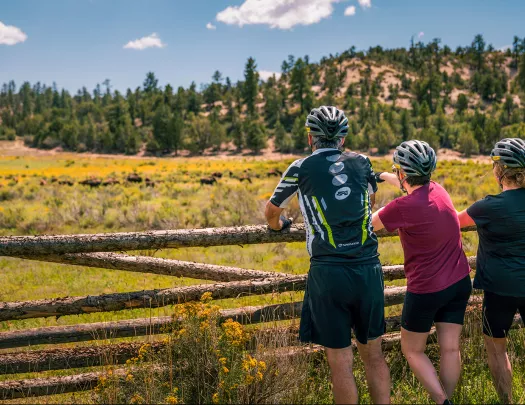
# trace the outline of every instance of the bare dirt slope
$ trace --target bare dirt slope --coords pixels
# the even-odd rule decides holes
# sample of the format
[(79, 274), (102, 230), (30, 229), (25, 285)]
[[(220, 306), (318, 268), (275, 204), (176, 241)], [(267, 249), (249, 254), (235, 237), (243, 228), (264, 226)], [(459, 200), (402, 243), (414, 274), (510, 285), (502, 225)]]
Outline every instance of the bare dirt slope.
[[(162, 159), (175, 157), (173, 155), (159, 158), (142, 154), (134, 156), (87, 153), (76, 153), (63, 151), (59, 148), (51, 150), (42, 150), (26, 147), (21, 139), (14, 141), (0, 141), (0, 156), (54, 156), (58, 159), (70, 158), (75, 155), (90, 158), (105, 158), (112, 159), (119, 157), (129, 159)], [(182, 152), (179, 156), (187, 159), (207, 157), (211, 159), (240, 159), (248, 157), (258, 160), (286, 160), (303, 157), (305, 155), (293, 154), (282, 154), (275, 151), (274, 146), (274, 142), (270, 138), (267, 148), (262, 150), (259, 154), (254, 155), (248, 150), (238, 151), (231, 145), (224, 145), (223, 149), (219, 151), (215, 151), (210, 150), (202, 155), (195, 156), (191, 156), (186, 152)], [(480, 163), (490, 163), (490, 157), (482, 155), (474, 156), (468, 159), (462, 156), (459, 152), (448, 149), (440, 149), (437, 157), (441, 160), (455, 160), (466, 161), (470, 160)], [(386, 158), (391, 159), (394, 152), (393, 148), (389, 153), (383, 155), (368, 153), (372, 159)]]

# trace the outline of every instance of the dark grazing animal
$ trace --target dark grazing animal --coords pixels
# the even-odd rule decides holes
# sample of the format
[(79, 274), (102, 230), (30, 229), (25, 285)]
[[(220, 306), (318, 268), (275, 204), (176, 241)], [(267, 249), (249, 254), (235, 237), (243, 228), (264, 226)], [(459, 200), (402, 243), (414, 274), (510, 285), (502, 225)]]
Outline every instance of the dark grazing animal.
[(97, 178), (90, 178), (79, 182), (79, 184), (88, 186), (93, 187), (97, 187), (101, 185), (103, 181)]
[(137, 183), (141, 183), (143, 180), (141, 176), (135, 173), (131, 174), (130, 173), (127, 177), (127, 181)]
[(212, 185), (216, 183), (217, 183), (217, 179), (214, 177), (205, 177), (200, 179), (200, 184), (203, 185)]
[(283, 174), (280, 170), (274, 169), (272, 169), (267, 172), (267, 177), (282, 177), (282, 173)]

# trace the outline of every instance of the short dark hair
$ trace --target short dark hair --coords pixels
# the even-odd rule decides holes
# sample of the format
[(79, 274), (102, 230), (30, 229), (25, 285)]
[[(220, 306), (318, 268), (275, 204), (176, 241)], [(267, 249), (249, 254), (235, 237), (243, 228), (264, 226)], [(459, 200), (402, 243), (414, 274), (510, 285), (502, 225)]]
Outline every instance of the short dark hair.
[(312, 143), (317, 149), (328, 148), (339, 148), (341, 145), (342, 139), (337, 137), (337, 138), (330, 140), (324, 137), (318, 136), (313, 136), (312, 139)]
[(425, 185), (429, 183), (431, 179), (431, 175), (426, 175), (428, 176), (410, 176), (406, 178), (406, 182), (412, 187), (416, 186)]

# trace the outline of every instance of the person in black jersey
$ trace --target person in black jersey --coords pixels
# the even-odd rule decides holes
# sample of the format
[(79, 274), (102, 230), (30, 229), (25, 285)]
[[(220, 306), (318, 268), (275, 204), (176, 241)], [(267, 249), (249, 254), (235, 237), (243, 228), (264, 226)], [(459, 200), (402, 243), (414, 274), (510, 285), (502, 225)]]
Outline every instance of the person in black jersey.
[(384, 286), (382, 268), (378, 258), (378, 242), (371, 225), (372, 207), (377, 186), (370, 159), (357, 153), (340, 151), (348, 131), (348, 120), (343, 112), (334, 107), (322, 106), (311, 111), (306, 120), (308, 141), (313, 153), (308, 157), (294, 161), (286, 171), (266, 206), (266, 216), (270, 230), (278, 231), (290, 226), (291, 222), (280, 215), (293, 197), (297, 194), (304, 219), (307, 235), (306, 245), (311, 258), (310, 268), (301, 317), (300, 330), (301, 341), (314, 343), (324, 346), (332, 373), (333, 391), (336, 403), (358, 403), (357, 389), (352, 370), (353, 356), (351, 344), (351, 333), (354, 329), (358, 349), (365, 366), (366, 376), (372, 399), (376, 403), (390, 403), (390, 374), (381, 350), (381, 337), (385, 331), (384, 308)]
[(502, 192), (496, 195), (490, 195), (474, 204), (466, 210), (458, 214), (461, 227), (466, 227), (476, 225), (479, 238), (476, 273), (473, 287), (484, 290), (483, 309), (483, 331), (489, 366), (496, 389), (503, 403), (510, 403), (512, 399), (512, 371), (507, 352), (507, 335), (518, 310), (523, 320), (525, 316), (525, 140), (517, 138), (507, 138), (498, 142), (492, 152), (493, 172)]

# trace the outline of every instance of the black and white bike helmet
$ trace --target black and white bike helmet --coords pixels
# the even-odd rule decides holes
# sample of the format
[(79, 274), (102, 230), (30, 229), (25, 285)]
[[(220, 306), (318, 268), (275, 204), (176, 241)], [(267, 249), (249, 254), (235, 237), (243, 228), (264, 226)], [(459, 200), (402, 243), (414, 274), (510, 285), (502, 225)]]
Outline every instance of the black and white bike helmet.
[(320, 106), (322, 107), (312, 109), (306, 120), (305, 126), (309, 129), (309, 133), (313, 136), (322, 137), (332, 141), (336, 138), (343, 138), (347, 136), (348, 132), (348, 119), (342, 110), (340, 110), (333, 106)]
[(422, 176), (429, 176), (436, 169), (437, 161), (437, 157), (435, 152), (429, 144), (423, 141), (415, 140), (409, 140), (411, 141), (406, 141), (397, 147), (393, 157), (394, 163), (405, 172), (407, 176), (411, 177)]
[(518, 138), (506, 138), (496, 143), (491, 153), (492, 160), (501, 164), (508, 168), (525, 168), (525, 140)]

